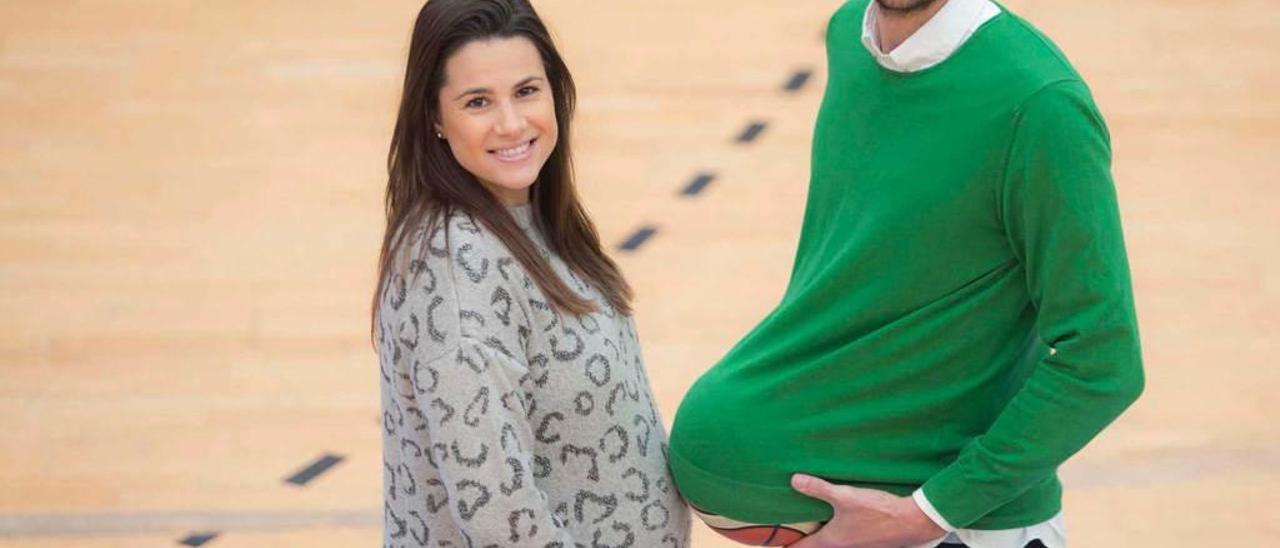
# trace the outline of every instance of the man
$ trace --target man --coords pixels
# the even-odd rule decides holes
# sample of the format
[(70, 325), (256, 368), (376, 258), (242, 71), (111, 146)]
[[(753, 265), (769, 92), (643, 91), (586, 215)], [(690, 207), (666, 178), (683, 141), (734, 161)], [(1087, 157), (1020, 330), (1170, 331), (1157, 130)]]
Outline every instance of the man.
[(1059, 50), (1032, 26), (988, 0), (851, 0), (834, 15), (828, 27), (829, 82), (815, 130), (808, 204), (789, 287), (778, 306), (692, 387), (676, 416), (670, 448), (673, 473), (681, 492), (695, 509), (746, 524), (826, 523), (793, 548), (964, 545), (980, 548), (1064, 547), (1058, 467), (1117, 417), (1143, 390), (1143, 374), (1127, 262), (1110, 169), (1109, 135), (1084, 83)]

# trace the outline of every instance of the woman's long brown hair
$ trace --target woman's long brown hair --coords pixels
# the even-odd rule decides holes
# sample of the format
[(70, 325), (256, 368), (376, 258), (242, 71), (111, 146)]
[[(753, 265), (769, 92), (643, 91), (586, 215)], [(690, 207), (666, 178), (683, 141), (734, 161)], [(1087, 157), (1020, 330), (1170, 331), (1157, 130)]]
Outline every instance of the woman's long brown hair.
[(575, 85), (543, 22), (527, 0), (429, 0), (420, 11), (414, 26), (399, 109), (388, 156), (388, 183), (385, 199), (386, 225), (378, 264), (377, 283), (372, 302), (371, 338), (377, 331), (379, 301), (411, 227), (434, 226), (453, 212), (467, 213), (497, 235), (557, 310), (577, 315), (596, 311), (594, 304), (573, 292), (557, 275), (500, 201), (456, 161), (446, 142), (436, 138), (432, 123), (439, 115), (439, 93), (445, 79), (445, 64), (451, 55), (471, 41), (524, 36), (538, 49), (553, 93), (559, 140), (530, 190), (534, 224), (542, 233), (550, 249), (575, 273), (597, 289), (617, 312), (630, 315), (632, 291), (614, 262), (602, 250), (596, 230), (580, 203), (575, 189), (570, 142), (570, 124), (575, 106)]

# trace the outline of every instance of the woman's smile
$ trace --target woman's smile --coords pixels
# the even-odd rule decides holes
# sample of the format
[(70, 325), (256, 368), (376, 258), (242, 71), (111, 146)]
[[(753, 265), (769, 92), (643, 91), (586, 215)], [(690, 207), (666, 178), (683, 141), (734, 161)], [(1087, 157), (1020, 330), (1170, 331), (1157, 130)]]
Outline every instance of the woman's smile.
[(511, 147), (492, 149), (487, 152), (493, 155), (500, 161), (510, 163), (516, 163), (524, 161), (532, 156), (533, 144), (537, 141), (537, 137), (523, 142)]

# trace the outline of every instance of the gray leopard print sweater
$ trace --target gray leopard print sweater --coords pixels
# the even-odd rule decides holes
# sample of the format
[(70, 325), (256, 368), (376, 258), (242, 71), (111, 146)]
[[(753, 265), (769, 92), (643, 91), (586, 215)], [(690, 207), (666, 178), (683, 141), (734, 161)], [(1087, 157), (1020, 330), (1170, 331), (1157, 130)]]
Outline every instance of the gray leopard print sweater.
[(424, 227), (410, 233), (405, 248), (416, 252), (403, 269), (394, 267), (378, 308), (384, 468), (384, 547), (686, 548), (689, 544), (689, 516), (668, 475), (666, 433), (654, 406), (632, 319), (615, 312), (605, 299), (551, 254), (532, 222), (530, 205), (508, 209), (569, 287), (598, 305), (600, 312), (578, 317), (558, 314), (499, 239), (465, 214), (456, 214), (429, 230)]

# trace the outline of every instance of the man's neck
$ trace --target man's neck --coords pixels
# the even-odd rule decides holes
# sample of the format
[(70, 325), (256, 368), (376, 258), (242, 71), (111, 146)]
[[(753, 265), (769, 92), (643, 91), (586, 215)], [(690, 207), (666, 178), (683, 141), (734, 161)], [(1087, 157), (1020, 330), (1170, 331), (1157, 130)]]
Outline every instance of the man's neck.
[(880, 50), (886, 53), (891, 52), (904, 42), (924, 25), (946, 5), (949, 0), (936, 0), (933, 4), (923, 9), (907, 12), (882, 9), (878, 4), (874, 7), (877, 11), (875, 21)]

